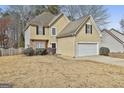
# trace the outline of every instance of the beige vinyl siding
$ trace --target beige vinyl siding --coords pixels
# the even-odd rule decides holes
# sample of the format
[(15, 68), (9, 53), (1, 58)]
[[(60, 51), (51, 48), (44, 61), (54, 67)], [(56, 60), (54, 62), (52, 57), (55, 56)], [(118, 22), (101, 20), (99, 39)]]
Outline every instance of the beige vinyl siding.
[(66, 25), (67, 27), (67, 24), (71, 21), (68, 20), (66, 16), (63, 15), (63, 16), (58, 19), (49, 29), (50, 35), (49, 34), (50, 38), (50, 42), (57, 42), (56, 37), (57, 36), (51, 36), (51, 28), (54, 27), (55, 27), (57, 32), (56, 31), (57, 34), (62, 31), (65, 27)]
[(51, 27), (53, 27), (55, 27), (57, 32), (57, 34), (61, 31), (62, 31), (63, 28), (70, 22), (66, 16), (63, 15), (58, 19), (57, 20), (55, 23), (54, 22), (52, 26), (47, 28), (45, 28), (45, 35), (37, 35), (36, 32), (36, 26), (32, 25), (31, 25), (27, 28), (30, 29), (30, 34), (31, 32), (30, 39), (33, 40), (42, 40), (40, 41), (44, 40), (48, 40), (48, 47), (51, 47), (51, 43), (57, 43), (57, 41), (56, 36), (51, 36)]
[(42, 40), (40, 39), (48, 40), (49, 38), (49, 33), (48, 28), (45, 28), (45, 35), (37, 35), (36, 32), (36, 26), (29, 25), (31, 26), (29, 26), (31, 34), (31, 39)]
[[(92, 24), (91, 20), (89, 20), (85, 23), (87, 24), (84, 24), (82, 28), (81, 28), (76, 36), (76, 42), (99, 42), (100, 40), (100, 35), (96, 29), (95, 26), (95, 24)], [(86, 35), (85, 30), (85, 25), (88, 24), (92, 25), (92, 34), (88, 33)]]
[(58, 38), (57, 43), (58, 41), (57, 48), (57, 54), (62, 54), (62, 55), (74, 57), (75, 55), (75, 41), (74, 43), (75, 39), (74, 37), (67, 37), (65, 38)]

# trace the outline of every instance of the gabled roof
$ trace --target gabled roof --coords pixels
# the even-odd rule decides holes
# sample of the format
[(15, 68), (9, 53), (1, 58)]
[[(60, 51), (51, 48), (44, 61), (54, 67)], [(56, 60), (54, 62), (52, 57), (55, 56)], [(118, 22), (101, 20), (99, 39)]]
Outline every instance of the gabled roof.
[(70, 22), (63, 30), (64, 31), (62, 31), (56, 36), (59, 37), (63, 37), (64, 35), (64, 37), (73, 35), (80, 25), (84, 20), (85, 18), (86, 20), (86, 17), (75, 21)]
[[(110, 30), (104, 29), (103, 28), (102, 33), (104, 31), (110, 35), (119, 42), (119, 43), (124, 44), (124, 41), (123, 41), (113, 34)], [(120, 33), (120, 32), (119, 31), (119, 33)]]
[(57, 14), (59, 15), (54, 15), (51, 13), (47, 11), (46, 11), (41, 14), (37, 16), (28, 22), (26, 27), (27, 29), (29, 25), (40, 25), (46, 27), (47, 27), (53, 24), (57, 19), (63, 15), (62, 13)]
[[(59, 38), (65, 37), (72, 36), (76, 35), (80, 29), (85, 23), (85, 21), (86, 23), (88, 19), (91, 18), (91, 20), (94, 24), (95, 22), (93, 20), (92, 16), (86, 16), (84, 17), (83, 17), (75, 21), (70, 22), (63, 30), (64, 31), (62, 31), (56, 36)], [(101, 36), (101, 34), (100, 29), (99, 31), (97, 27), (96, 28), (98, 31)]]

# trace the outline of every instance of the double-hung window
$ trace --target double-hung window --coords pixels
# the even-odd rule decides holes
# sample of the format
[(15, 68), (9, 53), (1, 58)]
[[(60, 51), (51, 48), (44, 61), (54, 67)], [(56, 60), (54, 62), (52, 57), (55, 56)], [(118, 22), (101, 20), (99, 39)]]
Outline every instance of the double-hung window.
[(45, 48), (45, 43), (43, 42), (36, 42), (36, 48)]
[(51, 34), (52, 36), (56, 36), (57, 32), (55, 27), (52, 27), (51, 30)]
[(36, 26), (36, 34), (39, 35), (45, 35), (45, 27), (40, 26)]
[(87, 34), (88, 33), (92, 34), (92, 25), (86, 24), (85, 33)]
[(51, 43), (53, 49), (54, 48), (55, 50), (56, 46), (56, 43)]

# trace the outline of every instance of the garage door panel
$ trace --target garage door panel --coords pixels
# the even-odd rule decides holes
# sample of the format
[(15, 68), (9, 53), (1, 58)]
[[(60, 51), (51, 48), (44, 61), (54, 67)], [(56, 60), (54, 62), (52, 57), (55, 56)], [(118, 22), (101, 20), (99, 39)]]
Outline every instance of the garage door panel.
[(96, 55), (97, 53), (97, 43), (79, 43), (77, 46), (77, 56), (83, 56)]

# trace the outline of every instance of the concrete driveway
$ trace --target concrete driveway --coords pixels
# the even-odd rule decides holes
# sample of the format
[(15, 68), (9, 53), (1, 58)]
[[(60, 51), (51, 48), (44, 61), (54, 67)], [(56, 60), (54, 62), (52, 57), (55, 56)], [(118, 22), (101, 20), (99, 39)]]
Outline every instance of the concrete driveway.
[(105, 56), (101, 56), (97, 55), (99, 56), (92, 56), (84, 57), (76, 58), (76, 60), (88, 60), (95, 61), (103, 63), (111, 64), (115, 65), (124, 66), (124, 59), (116, 58)]

